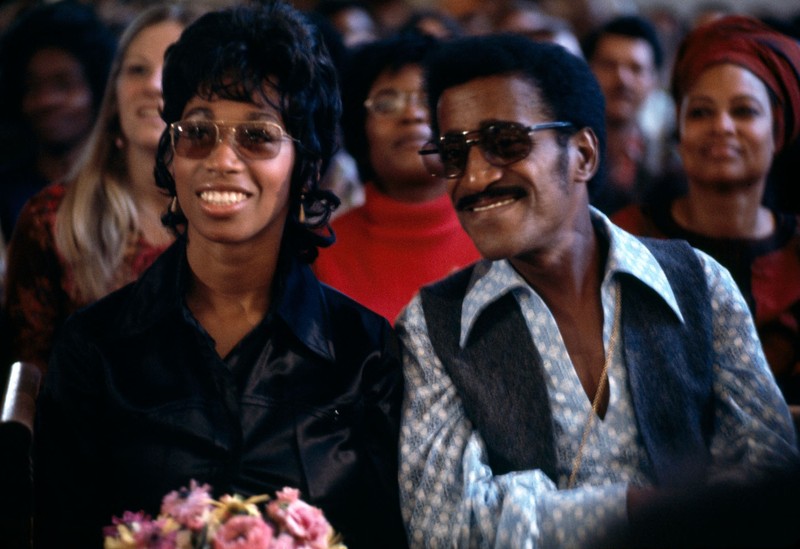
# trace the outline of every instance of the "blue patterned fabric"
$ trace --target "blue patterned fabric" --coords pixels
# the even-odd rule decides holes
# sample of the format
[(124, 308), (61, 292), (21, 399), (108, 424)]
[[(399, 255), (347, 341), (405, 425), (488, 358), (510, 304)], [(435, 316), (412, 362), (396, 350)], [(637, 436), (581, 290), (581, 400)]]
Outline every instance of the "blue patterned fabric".
[[(555, 429), (558, 481), (554, 483), (539, 469), (495, 476), (488, 465), (484, 444), (465, 415), (460, 399), (430, 342), (419, 296), (413, 299), (396, 323), (404, 348), (406, 393), (401, 434), (400, 497), (412, 547), (574, 547), (587, 544), (597, 536), (603, 536), (605, 527), (626, 521), (626, 492), (628, 485), (647, 486), (655, 482), (635, 419), (626, 369), (619, 346), (614, 354), (609, 371), (610, 401), (605, 420), (593, 422), (574, 490), (565, 488), (591, 406), (577, 377), (555, 321), (545, 302), (506, 261), (483, 262), (476, 266), (463, 304), (460, 341), (463, 346), (480, 311), (509, 292), (519, 303), (530, 334), (537, 343), (543, 362)], [(765, 361), (748, 309), (729, 274), (705, 253), (697, 252), (710, 287), (714, 341), (714, 378), (715, 420), (711, 441), (712, 477), (739, 468), (753, 472), (797, 459), (795, 435), (787, 409)], [(652, 288), (679, 318), (683, 318), (664, 272), (646, 247), (593, 209), (592, 216), (610, 247), (601, 292), (604, 314), (604, 340), (607, 347), (611, 335), (619, 273), (628, 273)]]

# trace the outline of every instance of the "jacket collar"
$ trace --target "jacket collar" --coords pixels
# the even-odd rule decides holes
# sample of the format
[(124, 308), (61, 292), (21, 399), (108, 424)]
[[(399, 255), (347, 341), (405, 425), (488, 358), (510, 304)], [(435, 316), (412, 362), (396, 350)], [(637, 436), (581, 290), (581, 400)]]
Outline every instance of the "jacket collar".
[(331, 361), (335, 360), (329, 312), (322, 285), (314, 275), (309, 265), (292, 256), (286, 262), (275, 296), (274, 311), (285, 323), (291, 332), (312, 351)]
[[(165, 319), (170, 323), (184, 316), (185, 296), (189, 282), (190, 272), (186, 256), (186, 238), (181, 236), (146, 270), (132, 287), (130, 298), (119, 312), (118, 323), (121, 332), (129, 334), (143, 332)], [(331, 361), (335, 360), (330, 322), (323, 288), (312, 272), (309, 266), (292, 256), (281, 263), (283, 267), (276, 278), (276, 290), (272, 310), (299, 341), (315, 353)]]

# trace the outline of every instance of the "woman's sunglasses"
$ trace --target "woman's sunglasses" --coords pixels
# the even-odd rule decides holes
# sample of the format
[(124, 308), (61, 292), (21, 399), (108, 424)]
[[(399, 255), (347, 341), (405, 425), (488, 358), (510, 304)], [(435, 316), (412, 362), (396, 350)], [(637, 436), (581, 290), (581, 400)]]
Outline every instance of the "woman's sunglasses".
[(526, 126), (515, 122), (494, 122), (482, 124), (478, 130), (448, 133), (440, 137), (437, 142), (428, 143), (419, 152), (426, 167), (433, 176), (451, 179), (459, 178), (464, 175), (471, 146), (478, 145), (485, 160), (493, 166), (503, 167), (525, 159), (531, 152), (534, 145), (530, 134), (537, 131), (573, 127), (569, 122), (557, 121)]
[(282, 141), (293, 140), (279, 124), (267, 121), (252, 121), (232, 123), (206, 120), (185, 120), (170, 124), (170, 132), (173, 149), (176, 155), (191, 159), (203, 159), (210, 155), (214, 148), (227, 137), (229, 143), (242, 158), (250, 160), (274, 159), (280, 152)]

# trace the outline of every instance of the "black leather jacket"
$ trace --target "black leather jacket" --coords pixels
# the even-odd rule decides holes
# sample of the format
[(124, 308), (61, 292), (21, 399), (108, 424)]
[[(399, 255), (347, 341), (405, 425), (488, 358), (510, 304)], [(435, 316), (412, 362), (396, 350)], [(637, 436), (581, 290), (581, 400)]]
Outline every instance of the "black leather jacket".
[(397, 493), (397, 446), (402, 380), (397, 343), (389, 323), (336, 291), (318, 282), (307, 265), (290, 260), (268, 316), (223, 362), (209, 337), (183, 304), (188, 278), (184, 239), (180, 239), (137, 281), (71, 317), (56, 344), (37, 408), (35, 467), (36, 503), (35, 531), (38, 547), (100, 547), (102, 527), (125, 510), (143, 510), (157, 515), (163, 495), (194, 480), (212, 485), (215, 495), (272, 493), (286, 485), (299, 488), (305, 500), (322, 508), (349, 548), (406, 546)]

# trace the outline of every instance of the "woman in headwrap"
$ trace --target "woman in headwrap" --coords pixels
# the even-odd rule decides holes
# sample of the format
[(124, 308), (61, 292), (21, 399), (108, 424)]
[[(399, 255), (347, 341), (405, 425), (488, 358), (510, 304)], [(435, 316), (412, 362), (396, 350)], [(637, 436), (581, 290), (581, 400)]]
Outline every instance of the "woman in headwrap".
[(687, 36), (678, 52), (672, 79), (672, 93), (678, 108), (679, 151), (687, 178), (687, 193), (673, 201), (626, 208), (612, 218), (618, 225), (636, 234), (655, 237), (679, 238), (708, 253), (729, 269), (751, 307), (768, 360), (789, 403), (800, 403), (800, 233), (798, 216), (769, 208), (762, 203), (774, 157), (797, 141), (800, 130), (800, 43), (749, 17), (732, 15), (699, 27)]

